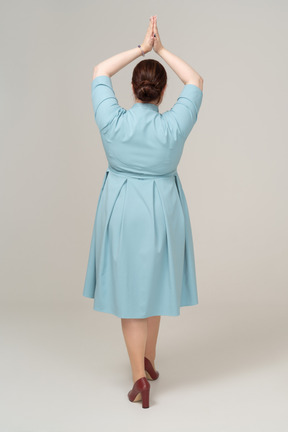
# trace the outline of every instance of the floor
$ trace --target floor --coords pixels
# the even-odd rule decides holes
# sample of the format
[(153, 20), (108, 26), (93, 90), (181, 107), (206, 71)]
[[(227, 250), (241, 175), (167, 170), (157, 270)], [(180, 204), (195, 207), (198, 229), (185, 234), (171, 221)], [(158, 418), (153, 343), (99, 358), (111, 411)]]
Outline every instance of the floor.
[(157, 355), (155, 364), (160, 373), (159, 379), (151, 384), (149, 409), (142, 409), (141, 402), (131, 403), (126, 396), (132, 385), (130, 367), (119, 319), (113, 315), (97, 312), (92, 309), (92, 300), (82, 297), (78, 303), (48, 304), (31, 303), (1, 304), (1, 370), (0, 432), (40, 432), (141, 431), (174, 432), (182, 431), (213, 432), (284, 432), (288, 430), (288, 375), (287, 306), (272, 304), (218, 304), (202, 303), (195, 306), (182, 308), (180, 317), (161, 317)]

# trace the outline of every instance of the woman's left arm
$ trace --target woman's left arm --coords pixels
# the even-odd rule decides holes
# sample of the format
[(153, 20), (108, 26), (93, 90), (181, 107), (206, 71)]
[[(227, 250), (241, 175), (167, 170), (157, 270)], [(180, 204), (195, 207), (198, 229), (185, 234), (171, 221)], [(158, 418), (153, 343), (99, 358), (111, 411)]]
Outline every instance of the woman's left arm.
[[(105, 75), (110, 77), (112, 76), (124, 67), (143, 54), (138, 46), (129, 50), (122, 52), (111, 57), (101, 62), (94, 67), (93, 76), (93, 80), (98, 76)], [(153, 20), (150, 16), (150, 21), (147, 32), (141, 47), (145, 54), (152, 50), (154, 42), (153, 27)]]

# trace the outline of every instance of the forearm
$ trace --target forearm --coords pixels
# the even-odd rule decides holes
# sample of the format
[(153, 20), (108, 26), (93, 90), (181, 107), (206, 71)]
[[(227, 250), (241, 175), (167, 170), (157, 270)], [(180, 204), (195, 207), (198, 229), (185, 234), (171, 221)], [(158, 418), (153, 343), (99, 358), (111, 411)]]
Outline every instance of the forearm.
[(129, 50), (122, 52), (111, 57), (101, 62), (94, 67), (94, 75), (99, 75), (103, 74), (111, 77), (112, 76), (124, 67), (140, 56), (142, 55), (141, 51), (138, 46)]
[(185, 85), (188, 84), (195, 84), (199, 86), (203, 80), (201, 76), (189, 65), (183, 60), (163, 47), (162, 47), (158, 53), (161, 58), (165, 61), (178, 76), (182, 81)]

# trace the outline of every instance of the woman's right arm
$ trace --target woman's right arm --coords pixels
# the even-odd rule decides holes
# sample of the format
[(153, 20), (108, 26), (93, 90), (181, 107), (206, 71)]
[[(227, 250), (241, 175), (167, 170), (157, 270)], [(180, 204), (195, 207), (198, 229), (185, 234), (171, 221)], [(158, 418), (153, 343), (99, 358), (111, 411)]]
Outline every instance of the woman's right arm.
[(182, 81), (185, 85), (188, 84), (192, 84), (198, 86), (203, 92), (203, 78), (188, 64), (183, 60), (163, 47), (160, 38), (157, 26), (157, 19), (155, 15), (153, 18), (154, 19), (153, 26), (155, 36), (154, 41), (153, 50), (166, 62)]

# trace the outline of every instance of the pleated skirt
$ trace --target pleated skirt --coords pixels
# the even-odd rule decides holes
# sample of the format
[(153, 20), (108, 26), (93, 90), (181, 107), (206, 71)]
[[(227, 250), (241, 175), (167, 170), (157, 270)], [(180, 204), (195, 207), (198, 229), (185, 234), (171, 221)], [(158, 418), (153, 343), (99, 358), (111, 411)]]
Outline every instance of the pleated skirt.
[(143, 318), (159, 315), (176, 316), (180, 315), (180, 307), (198, 304), (194, 251), (191, 226), (186, 198), (177, 171), (163, 175), (147, 175), (114, 170), (110, 165), (105, 173), (98, 201), (94, 223), (84, 287), (83, 296), (93, 299), (93, 309), (99, 311), (113, 314), (121, 318)]

